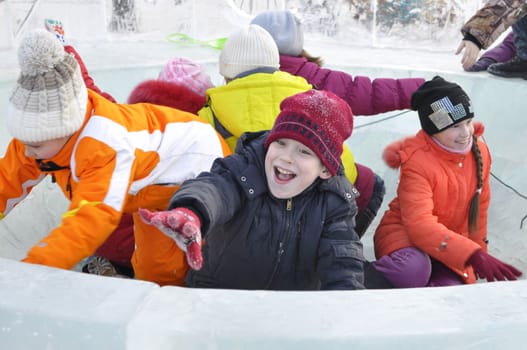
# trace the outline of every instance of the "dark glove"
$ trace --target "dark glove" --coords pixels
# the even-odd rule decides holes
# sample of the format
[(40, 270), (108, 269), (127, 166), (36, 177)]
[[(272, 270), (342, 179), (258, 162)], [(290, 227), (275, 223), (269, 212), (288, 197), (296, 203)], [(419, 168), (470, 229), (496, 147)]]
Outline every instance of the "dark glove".
[(197, 270), (201, 269), (203, 261), (201, 251), (201, 224), (197, 214), (186, 208), (176, 208), (169, 211), (151, 212), (146, 209), (139, 209), (139, 214), (143, 221), (156, 227), (165, 234), (174, 240), (180, 249), (186, 252), (187, 261), (189, 265), (193, 270)]
[(478, 249), (469, 259), (468, 264), (472, 266), (478, 278), (485, 279), (490, 282), (496, 281), (515, 280), (523, 273), (511, 265), (506, 264), (483, 251), (482, 249)]

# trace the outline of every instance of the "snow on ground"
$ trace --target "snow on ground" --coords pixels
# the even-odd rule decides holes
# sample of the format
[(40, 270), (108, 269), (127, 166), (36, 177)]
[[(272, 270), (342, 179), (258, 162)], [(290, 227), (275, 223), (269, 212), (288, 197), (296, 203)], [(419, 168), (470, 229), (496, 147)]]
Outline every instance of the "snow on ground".
[[(177, 345), (189, 348), (286, 348), (303, 349), (328, 348), (393, 349), (447, 348), (510, 349), (520, 347), (527, 339), (527, 280), (447, 288), (349, 292), (296, 293), (192, 290), (173, 287), (162, 288), (150, 283), (106, 278), (18, 263), (28, 248), (59, 222), (60, 213), (68, 203), (53, 184), (45, 182), (23, 203), (0, 223), (0, 338), (8, 349), (49, 348), (167, 349)], [(462, 85), (473, 99), (476, 116), (486, 124), (486, 138), (493, 156), (492, 200), (489, 217), (490, 252), (527, 272), (527, 218), (520, 228), (527, 211), (527, 181), (527, 161), (525, 157), (527, 121), (523, 116), (527, 102), (525, 81), (496, 78), (484, 73), (464, 73), (453, 53), (457, 43), (452, 43), (452, 52), (435, 52), (418, 47), (414, 50), (359, 47), (325, 40), (307, 38), (305, 47), (312, 53), (322, 55), (329, 67), (372, 77), (432, 77), (439, 74)], [(166, 60), (174, 56), (185, 56), (204, 63), (216, 84), (223, 83), (217, 72), (218, 51), (208, 48), (177, 45), (166, 41), (162, 33), (111, 35), (95, 40), (85, 39), (80, 35), (69, 37), (83, 57), (97, 84), (123, 102), (135, 84), (145, 79), (154, 78)], [(381, 213), (395, 193), (398, 174), (384, 165), (379, 157), (383, 148), (393, 140), (416, 132), (419, 126), (415, 112), (401, 111), (373, 117), (357, 117), (354, 132), (348, 143), (359, 162), (369, 165), (386, 180), (387, 193)], [(4, 112), (9, 92), (18, 73), (15, 49), (0, 50), (0, 107)], [(367, 257), (373, 260), (372, 235), (376, 223), (363, 239)], [(0, 123), (0, 154), (6, 148), (10, 136)]]

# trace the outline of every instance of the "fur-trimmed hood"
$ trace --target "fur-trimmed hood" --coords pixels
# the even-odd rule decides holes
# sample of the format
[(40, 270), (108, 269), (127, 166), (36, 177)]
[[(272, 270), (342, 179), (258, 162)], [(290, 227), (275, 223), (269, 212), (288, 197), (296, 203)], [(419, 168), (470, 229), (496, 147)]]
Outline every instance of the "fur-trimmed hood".
[(161, 80), (147, 80), (135, 86), (128, 99), (128, 103), (131, 104), (144, 102), (149, 103), (166, 106), (174, 108), (195, 114), (205, 105), (206, 99), (204, 95), (201, 95), (184, 86)]

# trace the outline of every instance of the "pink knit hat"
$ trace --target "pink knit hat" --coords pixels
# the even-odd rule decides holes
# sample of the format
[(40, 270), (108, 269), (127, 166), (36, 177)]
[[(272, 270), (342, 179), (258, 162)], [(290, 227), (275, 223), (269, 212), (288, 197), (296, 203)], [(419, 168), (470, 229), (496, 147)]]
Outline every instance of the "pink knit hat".
[(158, 77), (159, 80), (170, 82), (180, 85), (183, 85), (197, 93), (204, 96), (206, 95), (206, 90), (214, 86), (209, 75), (206, 72), (203, 66), (186, 58), (177, 57), (168, 61)]

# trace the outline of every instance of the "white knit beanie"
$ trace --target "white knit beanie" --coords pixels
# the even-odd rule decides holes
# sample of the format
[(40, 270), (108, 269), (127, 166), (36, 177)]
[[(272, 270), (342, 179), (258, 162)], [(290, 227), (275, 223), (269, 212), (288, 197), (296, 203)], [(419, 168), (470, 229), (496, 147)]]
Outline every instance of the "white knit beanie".
[(71, 135), (80, 129), (84, 121), (87, 105), (87, 89), (84, 83), (79, 65), (72, 55), (66, 54), (60, 41), (56, 39), (54, 35), (43, 29), (39, 29), (29, 33), (21, 42), (18, 51), (18, 57), (20, 68), (20, 75), (9, 99), (7, 115), (7, 129), (13, 137), (24, 142), (40, 142), (63, 137)]
[(278, 49), (271, 35), (264, 29), (257, 25), (250, 25), (236, 31), (229, 36), (220, 54), (219, 63), (219, 72), (225, 78), (232, 79), (242, 73), (255, 69), (264, 67), (278, 69), (279, 67), (279, 54)]
[(278, 47), (279, 53), (284, 55), (299, 56), (303, 50), (304, 42), (303, 31), (300, 20), (289, 10), (270, 10), (258, 14), (250, 23), (259, 25), (270, 33)]

